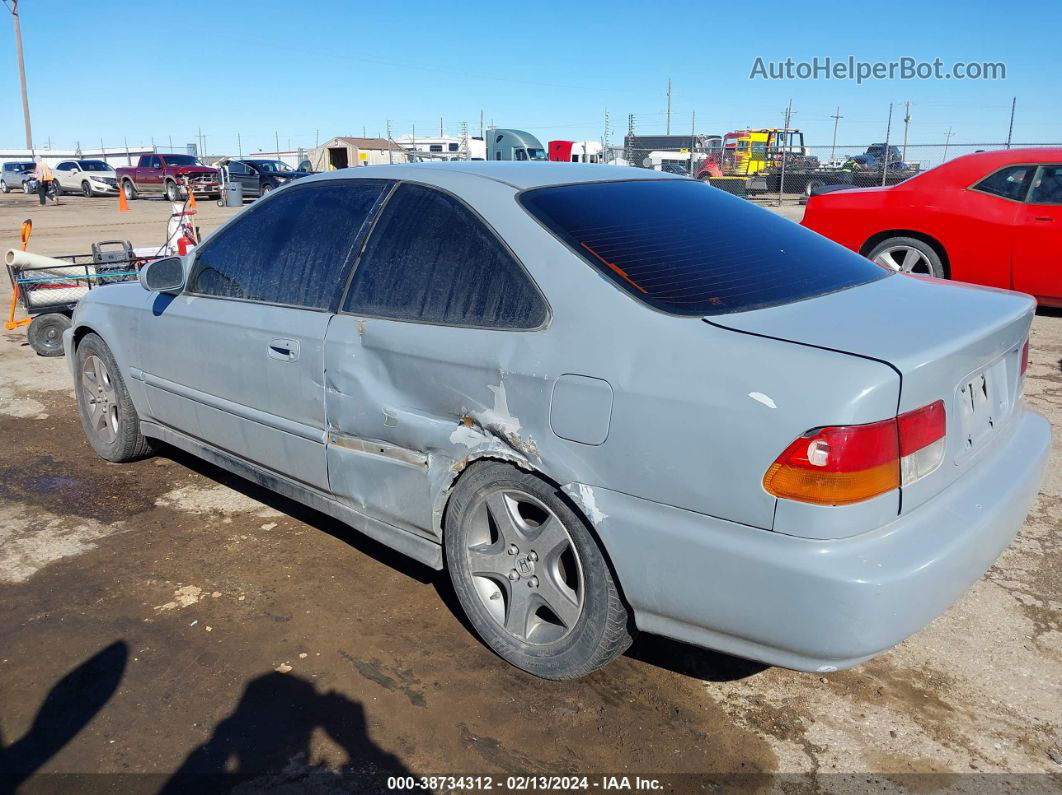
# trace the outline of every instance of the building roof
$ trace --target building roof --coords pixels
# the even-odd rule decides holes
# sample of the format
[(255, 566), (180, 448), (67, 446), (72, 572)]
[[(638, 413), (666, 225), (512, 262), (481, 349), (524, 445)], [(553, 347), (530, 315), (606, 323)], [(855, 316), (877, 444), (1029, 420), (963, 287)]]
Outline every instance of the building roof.
[(393, 141), (383, 138), (375, 138), (349, 137), (341, 136), (332, 139), (324, 145), (325, 147), (339, 143), (360, 149), (373, 150), (386, 150), (391, 149), (396, 152), (403, 151), (401, 147)]

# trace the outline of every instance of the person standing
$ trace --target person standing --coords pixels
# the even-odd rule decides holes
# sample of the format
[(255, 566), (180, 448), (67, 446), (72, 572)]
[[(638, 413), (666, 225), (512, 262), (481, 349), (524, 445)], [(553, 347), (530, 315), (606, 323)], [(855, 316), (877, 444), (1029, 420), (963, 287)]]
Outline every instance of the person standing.
[[(34, 156), (35, 168), (34, 174), (37, 184), (37, 191), (41, 207), (45, 205), (48, 192), (53, 189), (52, 183), (54, 179), (54, 175), (49, 167), (40, 155)], [(53, 194), (55, 204), (58, 205), (58, 191)]]

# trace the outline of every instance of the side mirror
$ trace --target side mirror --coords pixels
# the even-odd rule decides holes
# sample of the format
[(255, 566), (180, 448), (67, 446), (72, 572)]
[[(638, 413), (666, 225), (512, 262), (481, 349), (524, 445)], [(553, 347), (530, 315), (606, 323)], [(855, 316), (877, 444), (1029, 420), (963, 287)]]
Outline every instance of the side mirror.
[(169, 293), (178, 293), (183, 289), (185, 281), (185, 273), (183, 260), (179, 257), (169, 257), (148, 263), (141, 268), (138, 274), (138, 280), (144, 289), (152, 292)]

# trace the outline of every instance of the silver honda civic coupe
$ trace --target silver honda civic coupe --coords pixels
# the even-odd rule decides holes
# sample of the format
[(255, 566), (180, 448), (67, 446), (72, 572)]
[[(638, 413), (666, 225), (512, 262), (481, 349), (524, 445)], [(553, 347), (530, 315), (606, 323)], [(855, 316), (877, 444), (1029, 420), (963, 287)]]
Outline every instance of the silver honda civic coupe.
[(160, 442), (183, 449), (331, 516), (451, 577), (462, 608), (484, 643), (511, 664), (542, 677), (567, 680), (589, 673), (623, 652), (638, 629), (800, 671), (830, 671), (858, 664), (919, 630), (981, 576), (1016, 534), (1036, 496), (1050, 442), (1049, 424), (1021, 400), (1034, 300), (1020, 294), (893, 274), (800, 226), (694, 180), (641, 169), (572, 164), (450, 163), (375, 167), (314, 175), (284, 187), (237, 214), (185, 257), (157, 260), (140, 271), (140, 282), (93, 290), (80, 303), (64, 339), (85, 434), (101, 457), (118, 463), (150, 454)]

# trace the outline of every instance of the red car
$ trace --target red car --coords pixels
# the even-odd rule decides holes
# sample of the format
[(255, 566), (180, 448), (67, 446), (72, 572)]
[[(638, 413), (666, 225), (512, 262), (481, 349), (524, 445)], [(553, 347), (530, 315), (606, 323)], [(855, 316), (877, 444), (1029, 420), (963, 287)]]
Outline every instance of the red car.
[(841, 190), (810, 197), (801, 224), (881, 264), (894, 269), (1026, 292), (1036, 297), (1042, 305), (1062, 307), (1062, 148), (1030, 148), (978, 153), (959, 157), (894, 186)]

